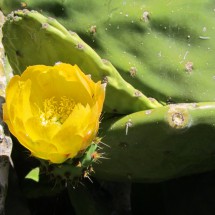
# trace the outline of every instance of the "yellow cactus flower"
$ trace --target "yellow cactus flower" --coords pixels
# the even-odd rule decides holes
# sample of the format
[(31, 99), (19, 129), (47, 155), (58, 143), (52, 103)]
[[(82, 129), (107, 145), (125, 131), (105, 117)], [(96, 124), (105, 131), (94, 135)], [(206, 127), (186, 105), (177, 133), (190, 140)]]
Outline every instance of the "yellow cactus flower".
[(23, 146), (30, 150), (31, 154), (35, 157), (51, 161), (53, 163), (61, 163), (70, 158), (74, 158), (79, 152), (87, 148), (96, 136), (99, 128), (99, 120), (103, 105), (105, 94), (105, 87), (99, 82), (95, 83), (90, 78), (81, 71), (77, 65), (73, 66), (69, 64), (60, 63), (54, 66), (37, 65), (28, 67), (21, 76), (16, 75), (10, 81), (6, 90), (6, 101), (3, 107), (3, 118), (8, 126), (10, 131), (19, 141)]

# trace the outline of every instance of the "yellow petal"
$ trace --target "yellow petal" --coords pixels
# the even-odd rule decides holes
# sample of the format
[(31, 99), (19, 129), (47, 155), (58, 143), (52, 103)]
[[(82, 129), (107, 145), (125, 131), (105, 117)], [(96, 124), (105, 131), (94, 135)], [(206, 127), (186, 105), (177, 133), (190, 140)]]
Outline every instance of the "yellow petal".
[(58, 153), (49, 153), (48, 155), (48, 159), (45, 160), (48, 160), (53, 163), (59, 164), (62, 163), (68, 159), (70, 158), (66, 156), (66, 155)]
[(15, 101), (16, 107), (17, 116), (19, 116), (24, 121), (31, 117), (32, 117), (31, 103), (29, 102), (31, 91), (31, 82), (32, 81), (28, 80), (25, 82), (19, 82), (19, 93), (17, 95), (17, 100)]
[(60, 125), (58, 124), (54, 124), (42, 125), (40, 118), (36, 117), (31, 117), (33, 118), (29, 118), (25, 123), (25, 129), (27, 134), (31, 137), (32, 141), (37, 141), (40, 139), (51, 140), (56, 133), (57, 133), (60, 128)]
[[(72, 79), (67, 79), (62, 71), (58, 71), (57, 69), (51, 68), (46, 72), (38, 74), (38, 80), (39, 80), (34, 88), (38, 88), (36, 89), (43, 93), (42, 100), (44, 100), (44, 98), (48, 98), (53, 97), (53, 95), (57, 98), (59, 98), (63, 96), (65, 96), (69, 98), (73, 98), (76, 102), (80, 102), (85, 104), (90, 103), (92, 99), (89, 93), (80, 81)], [(37, 102), (38, 96), (37, 93), (34, 97), (36, 104)], [(74, 77), (75, 75), (76, 74), (71, 71), (71, 75), (72, 73)], [(39, 87), (38, 85), (39, 82)]]
[(72, 128), (72, 132), (76, 134), (77, 133), (81, 133), (87, 126), (89, 122), (91, 111), (90, 106), (88, 105), (86, 105), (86, 107), (79, 103), (74, 107), (74, 108), (71, 114), (70, 115), (64, 123), (61, 128), (62, 132), (64, 129), (71, 128)]
[(50, 142), (47, 141), (43, 139), (37, 141), (32, 143), (33, 149), (34, 150), (29, 149), (32, 153), (33, 156), (43, 159), (48, 160), (50, 160), (49, 154), (58, 154), (58, 151), (55, 145)]
[[(95, 115), (95, 111), (93, 114), (88, 104), (85, 108), (82, 104), (77, 104), (73, 111), (69, 117), (64, 123), (59, 131), (56, 135), (53, 140), (56, 142), (58, 142), (63, 139), (65, 140), (64, 142), (72, 143), (76, 143), (74, 145), (76, 149), (77, 152), (81, 150), (85, 147), (89, 145), (94, 137), (98, 130), (97, 126), (95, 127), (90, 125), (94, 125), (96, 120), (98, 121), (98, 116), (96, 119), (91, 116)], [(70, 146), (69, 144), (66, 148)]]
[(14, 114), (14, 110), (13, 107), (11, 112), (11, 105), (12, 107), (17, 99), (18, 99), (17, 95), (18, 89), (19, 91), (19, 87), (18, 83), (20, 78), (19, 76), (14, 76), (10, 81), (6, 89), (6, 104), (4, 106), (4, 110), (7, 109), (8, 111), (7, 110), (7, 114), (8, 115), (4, 114), (5, 115), (3, 116), (8, 118), (6, 119), (13, 120), (15, 116)]
[(52, 141), (57, 148), (58, 152), (61, 154), (63, 154), (68, 157), (73, 157), (80, 151), (81, 147), (81, 146), (83, 139), (81, 136), (77, 135), (73, 135), (72, 133), (68, 132), (65, 131), (65, 134), (61, 136), (57, 135)]
[(102, 85), (99, 81), (97, 84), (96, 82), (95, 91), (95, 95), (94, 100), (96, 104), (97, 102), (98, 106), (98, 111), (100, 114), (102, 110), (105, 97), (105, 90), (106, 90), (104, 86), (105, 85)]

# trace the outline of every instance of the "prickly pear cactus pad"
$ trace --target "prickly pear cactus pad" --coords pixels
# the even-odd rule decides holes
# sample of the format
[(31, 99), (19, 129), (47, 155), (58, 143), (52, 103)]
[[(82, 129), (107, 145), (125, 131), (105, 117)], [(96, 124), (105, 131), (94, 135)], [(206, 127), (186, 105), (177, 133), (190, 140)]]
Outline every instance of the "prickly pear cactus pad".
[(123, 117), (110, 119), (103, 123), (102, 129), (105, 134), (104, 143), (110, 143), (111, 147), (106, 149), (106, 156), (110, 158), (109, 160), (103, 160), (101, 165), (95, 165), (96, 177), (108, 178), (114, 180), (124, 180), (152, 182), (156, 182), (164, 180), (194, 173), (208, 171), (214, 169), (215, 163), (215, 159), (214, 154), (215, 150), (215, 146), (214, 142), (215, 138), (215, 103), (192, 103), (188, 104), (174, 104), (151, 110), (137, 112)]
[[(105, 102), (105, 111), (125, 114), (144, 109), (155, 108), (161, 106), (155, 99), (148, 98), (125, 81), (118, 73), (111, 63), (106, 60), (102, 60), (87, 44), (82, 41), (76, 33), (67, 31), (62, 25), (52, 18), (48, 18), (35, 11), (22, 10), (24, 11), (16, 11), (8, 16), (8, 20), (3, 27), (3, 31), (5, 34), (3, 41), (10, 63), (14, 70), (14, 73), (19, 74), (25, 70), (27, 66), (38, 64), (52, 65), (59, 61), (72, 64), (77, 64), (86, 74), (90, 74), (93, 80), (97, 81), (101, 80), (105, 83), (107, 83), (107, 96)], [(19, 43), (20, 39), (16, 36), (21, 34), (25, 44)], [(113, 94), (119, 99), (116, 100), (112, 99)], [(32, 51), (36, 56), (31, 57)]]

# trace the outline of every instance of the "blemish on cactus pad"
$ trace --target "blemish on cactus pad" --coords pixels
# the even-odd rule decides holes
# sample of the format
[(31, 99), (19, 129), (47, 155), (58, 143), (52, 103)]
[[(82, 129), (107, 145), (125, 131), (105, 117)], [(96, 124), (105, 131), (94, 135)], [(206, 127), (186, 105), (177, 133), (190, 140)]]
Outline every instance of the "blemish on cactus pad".
[(142, 95), (142, 93), (140, 91), (136, 90), (134, 94), (136, 98), (137, 97), (143, 96)]
[(189, 126), (189, 122), (191, 121), (189, 115), (188, 108), (185, 104), (182, 104), (178, 105), (170, 105), (170, 107), (168, 113), (168, 122), (171, 127), (178, 129), (183, 129)]
[(42, 25), (42, 29), (44, 29), (48, 28), (49, 24), (47, 23), (43, 23)]
[(193, 68), (193, 62), (190, 62), (190, 61), (186, 63), (185, 66), (185, 70), (189, 72), (192, 72)]
[(82, 50), (84, 49), (84, 45), (80, 43), (78, 43), (76, 47), (77, 49)]
[(96, 34), (97, 30), (97, 29), (96, 25), (92, 25), (94, 26), (91, 26), (89, 31), (91, 35), (95, 36), (94, 35)]
[(135, 67), (131, 67), (129, 71), (131, 76), (131, 77), (135, 77), (137, 73), (137, 68)]

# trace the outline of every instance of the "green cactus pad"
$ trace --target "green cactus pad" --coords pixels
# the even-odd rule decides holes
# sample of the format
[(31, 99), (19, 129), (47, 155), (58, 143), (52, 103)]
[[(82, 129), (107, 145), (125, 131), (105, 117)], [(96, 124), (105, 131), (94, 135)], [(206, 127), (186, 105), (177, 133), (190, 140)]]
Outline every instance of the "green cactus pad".
[(140, 110), (155, 108), (161, 106), (155, 99), (148, 98), (125, 81), (121, 77), (111, 63), (106, 60), (102, 60), (86, 43), (84, 43), (76, 33), (68, 31), (54, 19), (46, 17), (35, 11), (22, 10), (24, 11), (17, 11), (9, 15), (8, 18), (3, 27), (3, 42), (7, 56), (11, 65), (14, 70), (15, 74), (20, 74), (25, 70), (27, 66), (39, 64), (52, 65), (60, 61), (65, 63), (76, 64), (87, 74), (91, 75), (93, 80), (97, 81), (101, 80), (107, 84), (107, 88), (105, 104), (105, 112), (113, 112), (122, 114), (129, 113)]
[(107, 160), (102, 160), (102, 165), (95, 165), (96, 176), (111, 180), (128, 180), (146, 182), (155, 182), (169, 179), (185, 175), (207, 171), (215, 168), (215, 146), (214, 142), (215, 138), (215, 103), (193, 103), (189, 104), (184, 104), (170, 105), (156, 109), (138, 112), (119, 118), (112, 119), (102, 123), (101, 136), (104, 131), (104, 137), (103, 142), (110, 145), (110, 147), (104, 147), (105, 157), (110, 158)]

